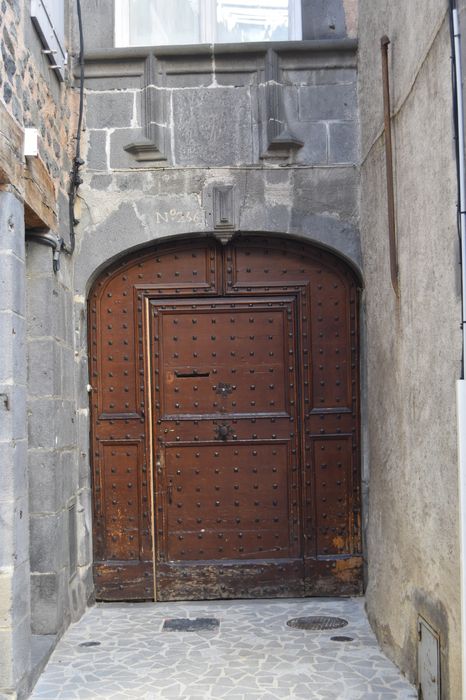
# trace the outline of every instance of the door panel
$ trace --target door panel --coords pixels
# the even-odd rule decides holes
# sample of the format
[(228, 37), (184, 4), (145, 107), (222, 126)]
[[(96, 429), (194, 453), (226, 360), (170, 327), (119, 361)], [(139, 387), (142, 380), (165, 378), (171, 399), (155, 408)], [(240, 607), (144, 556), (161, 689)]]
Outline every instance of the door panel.
[[(167, 304), (152, 303), (156, 393), (155, 408), (157, 443), (156, 514), (158, 545), (156, 588), (161, 599), (211, 597), (218, 597), (221, 584), (223, 597), (260, 595), (289, 595), (303, 588), (303, 570), (300, 528), (297, 420), (295, 299), (278, 298), (274, 300), (256, 299)], [(284, 581), (277, 565), (283, 558), (296, 576)], [(243, 573), (247, 571), (251, 582), (245, 586)], [(174, 586), (174, 580), (180, 572), (186, 575)], [(224, 575), (225, 565), (229, 570), (228, 584)], [(261, 584), (254, 583), (254, 565), (258, 579)]]

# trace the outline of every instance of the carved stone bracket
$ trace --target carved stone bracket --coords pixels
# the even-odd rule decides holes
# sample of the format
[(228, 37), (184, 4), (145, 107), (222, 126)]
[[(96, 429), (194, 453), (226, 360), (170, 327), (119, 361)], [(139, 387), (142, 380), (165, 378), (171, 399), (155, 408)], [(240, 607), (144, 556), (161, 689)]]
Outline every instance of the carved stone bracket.
[(277, 51), (270, 49), (266, 54), (264, 75), (265, 81), (265, 120), (266, 124), (265, 135), (265, 147), (260, 158), (267, 159), (290, 159), (294, 153), (304, 145), (291, 131), (286, 122), (283, 100), (283, 86), (280, 80), (280, 71)]
[(130, 153), (139, 162), (152, 161), (166, 161), (166, 128), (161, 121), (164, 111), (164, 97), (157, 94), (157, 61), (154, 55), (150, 54), (145, 61), (144, 72), (144, 81), (142, 111), (143, 126), (143, 132), (140, 138), (124, 146), (124, 150)]
[(226, 185), (222, 186), (213, 186), (213, 206), (214, 228), (216, 230), (229, 230), (234, 229), (235, 225), (234, 198), (234, 190), (232, 185)]

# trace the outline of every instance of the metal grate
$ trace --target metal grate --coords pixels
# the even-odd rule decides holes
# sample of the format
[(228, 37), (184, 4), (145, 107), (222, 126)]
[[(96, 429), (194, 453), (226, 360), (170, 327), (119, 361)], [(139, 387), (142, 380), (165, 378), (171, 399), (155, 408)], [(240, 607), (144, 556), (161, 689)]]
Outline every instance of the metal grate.
[(219, 620), (212, 618), (197, 618), (193, 619), (185, 618), (174, 618), (170, 619), (165, 619), (163, 626), (163, 631), (176, 631), (187, 632), (210, 631), (216, 631), (219, 627)]
[(287, 621), (288, 626), (296, 629), (311, 630), (328, 630), (340, 628), (347, 625), (348, 621), (342, 618), (326, 616), (310, 616), (308, 617), (304, 617), (294, 618)]

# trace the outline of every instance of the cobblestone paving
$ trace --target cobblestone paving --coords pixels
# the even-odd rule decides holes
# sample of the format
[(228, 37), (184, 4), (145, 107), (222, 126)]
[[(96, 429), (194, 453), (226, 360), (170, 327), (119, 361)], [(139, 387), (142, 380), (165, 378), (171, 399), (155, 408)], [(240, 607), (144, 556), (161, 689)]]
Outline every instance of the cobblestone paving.
[[(69, 628), (51, 658), (32, 695), (36, 700), (108, 699), (112, 700), (174, 698), (223, 698), (234, 700), (281, 700), (299, 698), (311, 700), (406, 700), (416, 698), (417, 694), (380, 650), (365, 617), (362, 599), (310, 599), (302, 600), (189, 602), (185, 603), (99, 604), (88, 610), (81, 620)], [(285, 623), (291, 618), (312, 615), (330, 615), (345, 618), (349, 624), (341, 629), (319, 632), (289, 628)], [(162, 631), (165, 618), (216, 618), (220, 627), (204, 631)], [(331, 641), (334, 636), (352, 637), (353, 642)], [(90, 641), (99, 645), (81, 646)]]

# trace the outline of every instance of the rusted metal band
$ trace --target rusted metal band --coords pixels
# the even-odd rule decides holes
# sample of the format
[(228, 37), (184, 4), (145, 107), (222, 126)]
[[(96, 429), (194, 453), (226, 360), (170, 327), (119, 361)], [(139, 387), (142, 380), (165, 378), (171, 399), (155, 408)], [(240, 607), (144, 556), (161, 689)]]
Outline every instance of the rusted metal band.
[(390, 90), (388, 58), (388, 47), (390, 43), (388, 36), (384, 35), (381, 39), (382, 69), (384, 114), (385, 151), (386, 155), (387, 206), (388, 210), (389, 243), (390, 265), (391, 280), (394, 291), (397, 296), (399, 295), (397, 251), (395, 210), (394, 179), (393, 172), (393, 152), (391, 126), (391, 113)]

